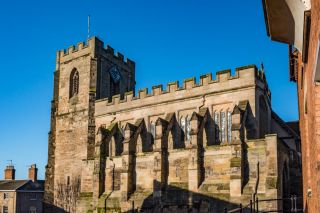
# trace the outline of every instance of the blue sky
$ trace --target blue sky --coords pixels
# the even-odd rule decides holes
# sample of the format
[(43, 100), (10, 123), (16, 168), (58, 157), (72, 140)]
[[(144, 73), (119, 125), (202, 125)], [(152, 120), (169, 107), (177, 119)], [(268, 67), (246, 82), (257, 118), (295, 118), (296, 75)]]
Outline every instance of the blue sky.
[(125, 0), (121, 1), (97, 0), (85, 0), (21, 1), (2, 1), (0, 8), (0, 39), (1, 43), (0, 60), (0, 104), (0, 178), (4, 177), (2, 171), (11, 159), (17, 170), (17, 179), (27, 178), (28, 165), (35, 163), (39, 166), (40, 178), (44, 178), (44, 170), (47, 159), (47, 136), (50, 124), (50, 102), (52, 98), (56, 51), (85, 40), (87, 36), (87, 14), (91, 15), (91, 26), (92, 34), (97, 36), (115, 49), (136, 62), (136, 73), (137, 89), (174, 81), (196, 76), (198, 81), (200, 75), (229, 68), (233, 69), (239, 66), (264, 63), (266, 75), (271, 89), (273, 109), (286, 121), (298, 119), (297, 109), (296, 84), (289, 82), (288, 71), (288, 50), (286, 45), (270, 41), (266, 33), (261, 1), (253, 0), (233, 0), (229, 1), (203, 0)]

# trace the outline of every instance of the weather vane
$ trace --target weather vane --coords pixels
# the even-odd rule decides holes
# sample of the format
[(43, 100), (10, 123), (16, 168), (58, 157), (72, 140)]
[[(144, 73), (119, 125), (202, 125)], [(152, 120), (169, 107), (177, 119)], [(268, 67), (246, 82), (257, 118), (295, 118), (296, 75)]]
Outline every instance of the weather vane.
[(10, 161), (9, 166), (13, 166), (13, 162), (12, 164), (13, 161), (11, 160), (7, 160), (9, 163)]

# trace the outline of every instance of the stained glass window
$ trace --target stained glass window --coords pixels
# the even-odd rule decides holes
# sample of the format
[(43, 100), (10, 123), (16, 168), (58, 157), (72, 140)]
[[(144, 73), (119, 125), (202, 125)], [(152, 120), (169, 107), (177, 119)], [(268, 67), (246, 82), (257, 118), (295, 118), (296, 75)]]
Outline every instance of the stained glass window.
[(214, 113), (214, 118), (215, 134), (215, 142), (218, 143), (220, 142), (219, 137), (220, 139), (219, 134), (220, 134), (219, 131), (220, 122), (219, 121), (219, 113)]
[(227, 120), (228, 124), (227, 122), (228, 128), (228, 142), (231, 143), (232, 141), (232, 116), (231, 112), (228, 112), (227, 114), (227, 118), (228, 122)]
[(182, 136), (184, 137), (186, 125), (186, 121), (184, 117), (181, 117), (180, 120), (180, 125), (182, 132)]
[(219, 113), (221, 114), (221, 140), (222, 142), (226, 142), (226, 113), (224, 112)]
[(154, 139), (155, 139), (156, 133), (155, 123), (151, 122), (150, 125), (150, 131)]
[(185, 130), (186, 134), (186, 140), (190, 140), (191, 138), (190, 134), (191, 132), (191, 122), (189, 117), (187, 115), (186, 120), (186, 132)]

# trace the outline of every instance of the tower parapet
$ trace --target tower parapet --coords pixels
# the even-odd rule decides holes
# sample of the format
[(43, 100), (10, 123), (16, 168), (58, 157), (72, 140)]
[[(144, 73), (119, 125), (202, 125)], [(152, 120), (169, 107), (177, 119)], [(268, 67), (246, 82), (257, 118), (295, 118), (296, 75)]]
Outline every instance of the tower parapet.
[(57, 51), (57, 64), (58, 62), (62, 63), (66, 63), (79, 57), (81, 57), (90, 54), (94, 57), (96, 56), (98, 51), (103, 54), (108, 55), (130, 67), (134, 67), (136, 63), (128, 58), (125, 58), (123, 54), (119, 52), (115, 52), (114, 48), (108, 45), (104, 46), (104, 42), (103, 42), (99, 39), (97, 37), (93, 37), (84, 42), (80, 42), (76, 45), (72, 45), (68, 48)]
[(158, 96), (163, 96), (173, 94), (169, 97), (177, 97), (184, 92), (192, 90), (189, 94), (199, 95), (203, 94), (204, 89), (205, 91), (212, 90), (212, 92), (219, 92), (223, 86), (223, 91), (230, 90), (234, 89), (240, 85), (249, 84), (253, 86), (258, 82), (262, 83), (262, 85), (266, 91), (267, 96), (271, 99), (271, 94), (267, 84), (265, 76), (263, 72), (257, 69), (256, 65), (250, 65), (246, 66), (235, 68), (235, 74), (231, 76), (231, 70), (229, 69), (216, 72), (214, 80), (212, 77), (212, 74), (210, 73), (200, 76), (200, 80), (198, 84), (195, 77), (188, 78), (183, 81), (181, 88), (179, 85), (179, 81), (176, 81), (168, 83), (166, 89), (163, 89), (163, 84), (152, 86), (152, 90), (150, 93), (147, 87), (139, 90), (138, 89), (137, 96), (134, 96), (133, 92), (128, 92), (124, 94), (122, 99), (119, 94), (114, 96), (110, 99), (103, 99), (96, 101), (98, 105), (105, 103), (104, 105), (115, 105), (124, 103), (129, 102), (138, 102), (144, 99), (151, 98)]

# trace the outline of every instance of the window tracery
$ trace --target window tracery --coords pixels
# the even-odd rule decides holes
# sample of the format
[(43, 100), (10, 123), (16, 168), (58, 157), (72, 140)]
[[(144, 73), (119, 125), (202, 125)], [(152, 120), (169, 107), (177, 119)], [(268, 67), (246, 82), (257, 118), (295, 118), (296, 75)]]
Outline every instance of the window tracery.
[(77, 95), (79, 91), (79, 74), (77, 70), (78, 69), (73, 69), (70, 75), (70, 90), (69, 88), (70, 94), (69, 93), (70, 98), (71, 98)]
[(220, 115), (221, 117), (221, 140), (222, 142), (226, 142), (226, 114), (223, 110), (220, 114), (222, 115)]
[(156, 133), (155, 123), (153, 122), (151, 122), (150, 125), (150, 132), (154, 139), (155, 139)]
[(228, 111), (227, 114), (227, 124), (228, 132), (227, 130), (228, 134), (228, 142), (231, 143), (232, 141), (232, 115), (230, 111)]
[(191, 124), (190, 117), (187, 116), (186, 119), (186, 132), (185, 130), (186, 134), (186, 140), (190, 140), (191, 138), (191, 134), (190, 136), (191, 130)]
[(215, 134), (215, 142), (218, 143), (220, 142), (220, 134), (219, 127), (220, 125), (219, 114), (220, 113), (216, 112), (214, 114), (214, 118)]
[(182, 138), (184, 138), (186, 125), (186, 121), (184, 117), (182, 116), (180, 119), (180, 125), (182, 133)]

